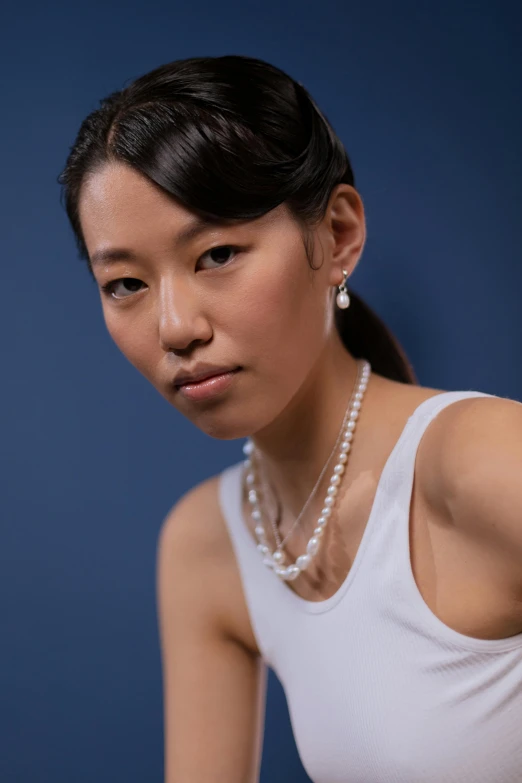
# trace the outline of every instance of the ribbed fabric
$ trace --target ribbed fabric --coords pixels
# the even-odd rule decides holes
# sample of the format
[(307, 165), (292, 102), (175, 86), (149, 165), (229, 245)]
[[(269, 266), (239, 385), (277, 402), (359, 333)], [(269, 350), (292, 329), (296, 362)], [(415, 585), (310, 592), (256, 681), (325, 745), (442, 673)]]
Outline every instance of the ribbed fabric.
[(463, 635), (442, 623), (426, 605), (412, 575), (409, 547), (409, 510), (417, 448), (427, 426), (444, 407), (462, 398), (493, 396), (478, 391), (444, 392), (422, 402), (408, 420), (382, 472), (367, 525), (349, 574), (334, 596), (319, 602), (304, 601), (265, 567), (241, 515), (241, 482), (244, 460), (225, 469), (220, 476), (220, 503), (237, 559), (252, 626), (264, 660), (275, 671), (285, 691), (296, 744), (305, 770), (315, 783), (522, 783), (522, 634), (499, 640), (484, 640)]

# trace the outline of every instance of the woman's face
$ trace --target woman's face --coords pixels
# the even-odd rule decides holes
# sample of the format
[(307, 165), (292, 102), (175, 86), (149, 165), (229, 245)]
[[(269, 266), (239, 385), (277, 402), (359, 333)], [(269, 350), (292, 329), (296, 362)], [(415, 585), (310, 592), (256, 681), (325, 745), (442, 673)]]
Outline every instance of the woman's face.
[[(111, 162), (84, 181), (79, 206), (82, 229), (101, 296), (104, 319), (111, 337), (125, 356), (177, 410), (210, 436), (228, 440), (254, 434), (273, 422), (294, 397), (319, 360), (331, 327), (331, 287), (340, 281), (328, 262), (328, 246), (322, 248), (318, 271), (310, 270), (300, 231), (283, 204), (259, 219), (232, 226), (210, 226), (187, 241), (178, 241), (178, 235), (193, 223), (195, 216), (129, 166)], [(173, 378), (180, 370), (190, 372), (198, 362), (241, 368), (227, 389), (206, 400), (195, 401), (186, 398), (174, 385)], [(116, 260), (95, 260), (101, 251), (124, 250)], [(102, 291), (101, 287), (111, 283), (112, 290)]]

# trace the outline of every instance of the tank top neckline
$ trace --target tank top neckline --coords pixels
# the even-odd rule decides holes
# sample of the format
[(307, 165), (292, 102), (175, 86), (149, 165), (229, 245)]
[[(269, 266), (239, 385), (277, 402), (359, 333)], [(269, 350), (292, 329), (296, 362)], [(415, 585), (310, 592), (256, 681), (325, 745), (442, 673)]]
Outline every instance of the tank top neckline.
[[(337, 605), (351, 585), (361, 564), (379, 517), (379, 513), (384, 497), (384, 489), (389, 475), (393, 469), (399, 453), (410, 431), (423, 416), (424, 412), (429, 416), (432, 412), (435, 398), (444, 398), (455, 393), (450, 391), (437, 393), (422, 401), (409, 416), (384, 465), (378, 481), (373, 501), (358, 548), (351, 566), (345, 578), (334, 594), (325, 599), (317, 601), (310, 601), (298, 595), (288, 585), (273, 574), (266, 574), (275, 578), (277, 582), (276, 587), (282, 595), (284, 600), (288, 600), (301, 610), (309, 613), (316, 614), (327, 612)], [(241, 460), (236, 466), (237, 472), (235, 487), (234, 510), (241, 536), (247, 539), (251, 548), (256, 549), (256, 544), (244, 521), (242, 507), (242, 483), (241, 479), (245, 461)], [(256, 551), (262, 570), (268, 570), (262, 562), (260, 556)]]

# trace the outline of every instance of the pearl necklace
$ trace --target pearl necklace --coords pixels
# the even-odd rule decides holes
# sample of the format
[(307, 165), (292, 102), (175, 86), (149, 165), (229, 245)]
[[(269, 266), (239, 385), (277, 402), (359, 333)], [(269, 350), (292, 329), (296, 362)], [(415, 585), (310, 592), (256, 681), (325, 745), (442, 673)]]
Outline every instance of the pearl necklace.
[[(282, 542), (276, 527), (272, 525), (278, 547), (272, 552), (268, 544), (257, 492), (255, 488), (255, 475), (253, 469), (252, 457), (256, 451), (253, 441), (249, 438), (242, 448), (247, 458), (243, 461), (247, 471), (246, 482), (249, 488), (248, 499), (253, 508), (251, 515), (255, 523), (255, 531), (258, 541), (257, 548), (263, 558), (263, 563), (269, 568), (274, 570), (278, 577), (285, 581), (295, 580), (300, 573), (308, 567), (320, 549), (321, 541), (336, 498), (342, 474), (344, 473), (361, 405), (371, 373), (371, 364), (364, 358), (359, 364), (359, 372), (349, 405), (344, 417), (339, 435), (332, 451), (311, 494), (293, 526)], [(334, 469), (326, 495), (323, 508), (312, 535), (307, 544), (306, 553), (298, 557), (293, 564), (285, 565), (286, 554), (282, 551), (282, 547), (302, 515), (315, 492), (339, 442), (343, 434), (339, 459)]]
[[(281, 556), (279, 554), (284, 544), (300, 521), (312, 499), (315, 495), (319, 485), (338, 445), (342, 435), (342, 432), (349, 408), (348, 407), (339, 433), (333, 448), (306, 503), (289, 531), (281, 542), (276, 522), (271, 515), (266, 514), (269, 518), (277, 545), (275, 556), (279, 562)], [(364, 366), (364, 362), (358, 362), (358, 372), (352, 393), (349, 400), (353, 401), (353, 395), (358, 391), (357, 386), (361, 381)], [(263, 487), (263, 480), (260, 485)]]

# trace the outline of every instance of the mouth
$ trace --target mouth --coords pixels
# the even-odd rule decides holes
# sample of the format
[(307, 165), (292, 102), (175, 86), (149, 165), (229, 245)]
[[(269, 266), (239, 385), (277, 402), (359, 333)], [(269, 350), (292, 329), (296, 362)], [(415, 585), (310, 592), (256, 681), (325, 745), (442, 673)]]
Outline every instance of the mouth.
[(186, 380), (180, 383), (175, 383), (174, 385), (176, 389), (179, 389), (186, 386), (195, 386), (202, 383), (206, 382), (212, 379), (226, 375), (230, 373), (235, 373), (239, 371), (242, 367), (236, 367), (228, 370), (224, 369), (216, 372), (201, 376), (194, 380)]
[(193, 382), (186, 382), (175, 386), (177, 392), (187, 399), (193, 402), (198, 402), (221, 396), (232, 386), (235, 376), (242, 370), (241, 366), (234, 369), (223, 371), (217, 374), (211, 375)]

